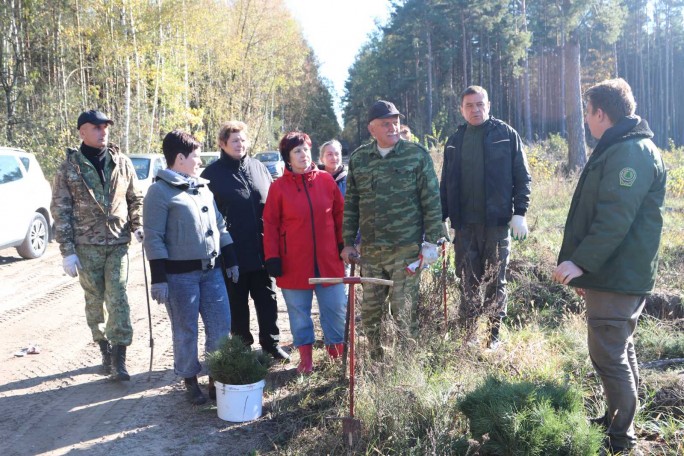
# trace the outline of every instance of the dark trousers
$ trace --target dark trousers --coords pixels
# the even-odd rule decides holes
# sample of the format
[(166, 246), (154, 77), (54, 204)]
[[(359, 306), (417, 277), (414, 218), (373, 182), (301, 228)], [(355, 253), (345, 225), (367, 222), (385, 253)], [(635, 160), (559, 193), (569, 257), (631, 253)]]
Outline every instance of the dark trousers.
[(259, 330), (259, 342), (262, 347), (266, 348), (278, 345), (280, 338), (277, 322), (277, 302), (274, 281), (265, 270), (247, 272), (240, 272), (238, 283), (234, 283), (229, 278), (226, 282), (230, 302), (231, 316), (231, 331), (233, 335), (240, 336), (246, 344), (251, 345), (255, 342), (250, 330), (250, 311), (248, 302), (250, 294), (254, 302)]
[(633, 422), (638, 405), (638, 395), (639, 373), (633, 338), (639, 317), (644, 307), (646, 297), (591, 290), (587, 289), (585, 297), (588, 332), (588, 347), (591, 361), (603, 384), (607, 405), (606, 423), (611, 445), (627, 448), (637, 445)]
[(479, 315), (486, 315), (493, 319), (503, 318), (506, 314), (507, 308), (506, 273), (510, 252), (510, 238), (507, 226), (501, 227), (486, 227), (482, 225), (470, 224), (455, 232), (454, 246), (457, 266), (457, 275), (460, 279), (461, 303), (459, 311), (459, 318), (463, 326), (469, 328), (474, 325)]

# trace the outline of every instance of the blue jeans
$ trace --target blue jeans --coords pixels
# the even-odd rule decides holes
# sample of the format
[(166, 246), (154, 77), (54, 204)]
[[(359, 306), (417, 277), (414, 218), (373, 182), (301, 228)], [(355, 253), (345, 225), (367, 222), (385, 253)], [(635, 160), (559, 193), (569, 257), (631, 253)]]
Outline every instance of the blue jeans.
[(174, 357), (174, 372), (179, 376), (186, 378), (196, 376), (201, 370), (201, 366), (198, 356), (198, 317), (201, 315), (205, 330), (205, 352), (213, 351), (218, 348), (220, 339), (229, 335), (231, 322), (229, 302), (224, 282), (220, 268), (177, 274), (167, 274), (167, 280), (169, 291), (169, 301), (166, 306), (171, 321), (172, 329)]
[(295, 348), (304, 345), (313, 344), (315, 340), (313, 321), (311, 317), (312, 300), (314, 291), (319, 305), (320, 321), (324, 336), (325, 345), (341, 343), (344, 341), (344, 330), (346, 310), (345, 288), (343, 283), (329, 286), (316, 285), (314, 290), (308, 289), (281, 289), (287, 307)]

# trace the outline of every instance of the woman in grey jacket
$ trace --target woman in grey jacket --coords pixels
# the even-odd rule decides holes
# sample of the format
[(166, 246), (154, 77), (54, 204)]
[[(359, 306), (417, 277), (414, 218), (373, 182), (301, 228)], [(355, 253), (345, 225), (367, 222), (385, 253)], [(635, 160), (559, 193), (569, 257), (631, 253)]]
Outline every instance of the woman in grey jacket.
[[(202, 317), (206, 335), (205, 351), (215, 350), (221, 338), (228, 336), (230, 331), (230, 313), (229, 302), (221, 272), (222, 260), (229, 276), (238, 276), (238, 267), (232, 247), (232, 239), (214, 202), (213, 195), (206, 185), (207, 181), (197, 177), (201, 162), (199, 156), (201, 145), (191, 135), (175, 129), (163, 139), (163, 151), (169, 168), (158, 173), (158, 180), (150, 188), (144, 200), (143, 211), (144, 245), (150, 264), (152, 286), (150, 295), (160, 304), (165, 304), (172, 324), (175, 374), (184, 377), (189, 401), (194, 405), (205, 404), (206, 398), (198, 386), (197, 375), (201, 369), (198, 353), (198, 316)], [(215, 399), (215, 390), (210, 376), (209, 383), (209, 396)]]

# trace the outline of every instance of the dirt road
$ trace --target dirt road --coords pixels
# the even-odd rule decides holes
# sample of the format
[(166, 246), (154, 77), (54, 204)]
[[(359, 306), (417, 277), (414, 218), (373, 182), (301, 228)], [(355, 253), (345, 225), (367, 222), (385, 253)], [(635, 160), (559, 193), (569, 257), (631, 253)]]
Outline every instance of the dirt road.
[[(192, 407), (185, 400), (181, 380), (174, 375), (170, 327), (165, 309), (151, 301), (154, 343), (153, 372), (148, 376), (150, 349), (147, 311), (140, 245), (134, 243), (130, 250), (129, 298), (135, 338), (128, 352), (128, 369), (132, 376), (130, 382), (114, 383), (100, 373), (100, 356), (85, 321), (83, 293), (77, 281), (63, 274), (58, 244), (52, 243), (44, 257), (37, 260), (21, 260), (12, 248), (0, 251), (0, 455), (20, 455), (84, 453), (90, 455), (158, 455), (247, 454), (254, 450), (264, 451), (272, 448), (271, 442), (274, 425), (269, 414), (268, 397), (264, 403), (264, 418), (255, 422), (239, 425), (218, 420), (213, 406)], [(285, 307), (280, 305), (279, 322), (285, 343), (291, 343)], [(15, 357), (16, 351), (35, 344), (41, 353)], [(275, 368), (287, 375), (295, 367), (293, 363)], [(206, 384), (206, 375), (199, 382)]]

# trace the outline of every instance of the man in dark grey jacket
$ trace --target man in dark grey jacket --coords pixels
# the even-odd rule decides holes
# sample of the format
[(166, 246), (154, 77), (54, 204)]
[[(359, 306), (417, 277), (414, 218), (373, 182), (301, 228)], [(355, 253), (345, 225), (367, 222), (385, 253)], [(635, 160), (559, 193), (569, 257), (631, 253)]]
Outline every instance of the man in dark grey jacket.
[(576, 287), (578, 294), (584, 297), (588, 324), (588, 345), (590, 358), (603, 383), (607, 404), (606, 416), (596, 421), (607, 429), (608, 447), (615, 453), (636, 446), (633, 423), (638, 401), (637, 390), (639, 375), (633, 340), (633, 335), (647, 295), (651, 293), (654, 287), (662, 227), (662, 211), (665, 193), (666, 175), (660, 152), (651, 140), (653, 134), (645, 121), (634, 115), (636, 105), (630, 86), (622, 79), (606, 80), (590, 88), (585, 95), (587, 106), (585, 118), (592, 135), (599, 140), (580, 177), (570, 207), (557, 267), (551, 277), (557, 282)]
[(489, 116), (490, 103), (485, 88), (470, 85), (461, 95), (461, 112), (466, 121), (448, 141), (445, 147), (440, 191), (443, 220), (450, 219), (451, 226), (455, 231), (454, 246), (461, 291), (460, 322), (468, 338), (474, 337), (478, 316), (485, 314), (490, 318), (489, 348), (496, 349), (499, 344), (499, 331), (502, 318), (506, 315), (507, 299), (505, 274), (510, 250), (509, 225), (514, 239), (524, 240), (528, 232), (525, 216), (529, 205), (531, 179), (521, 139), (515, 130), (502, 121)]

